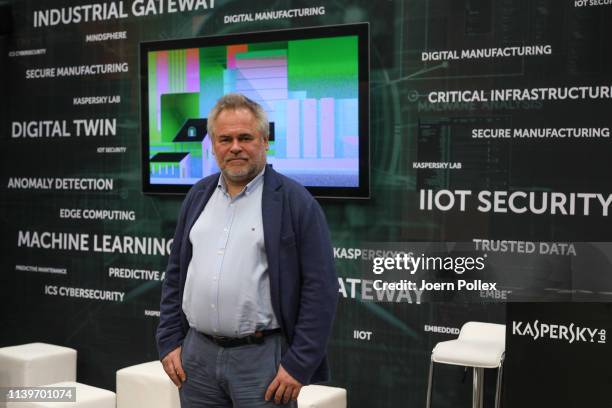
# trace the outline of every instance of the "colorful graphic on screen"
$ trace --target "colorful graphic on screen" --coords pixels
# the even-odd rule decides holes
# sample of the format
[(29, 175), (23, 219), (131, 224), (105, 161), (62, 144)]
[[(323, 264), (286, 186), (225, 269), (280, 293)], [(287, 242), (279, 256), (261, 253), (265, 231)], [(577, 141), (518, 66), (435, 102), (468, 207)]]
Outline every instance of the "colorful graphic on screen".
[(149, 156), (150, 184), (191, 185), (201, 178), (218, 171), (206, 128), (208, 114), (218, 98), (229, 92), (239, 92), (262, 105), (266, 111), (271, 125), (271, 137), (267, 160), (277, 170), (306, 186), (337, 187), (359, 187), (359, 117), (358, 36), (341, 36), (337, 37), (213, 46), (198, 48), (151, 51), (147, 53)]

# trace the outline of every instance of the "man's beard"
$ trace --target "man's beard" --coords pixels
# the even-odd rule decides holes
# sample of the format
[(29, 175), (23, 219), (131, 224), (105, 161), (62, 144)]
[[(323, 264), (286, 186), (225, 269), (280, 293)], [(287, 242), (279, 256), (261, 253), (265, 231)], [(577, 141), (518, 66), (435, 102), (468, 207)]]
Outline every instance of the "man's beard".
[(222, 172), (225, 178), (233, 182), (242, 182), (251, 180), (262, 170), (266, 163), (264, 158), (260, 166), (258, 166), (259, 163), (252, 162), (248, 162), (246, 166), (234, 167), (230, 166), (226, 163), (225, 169)]
[(254, 165), (250, 165), (242, 168), (227, 168), (227, 166), (223, 172), (224, 176), (225, 177), (230, 180), (235, 182), (239, 182), (244, 181), (250, 178), (254, 178), (256, 174), (256, 169)]

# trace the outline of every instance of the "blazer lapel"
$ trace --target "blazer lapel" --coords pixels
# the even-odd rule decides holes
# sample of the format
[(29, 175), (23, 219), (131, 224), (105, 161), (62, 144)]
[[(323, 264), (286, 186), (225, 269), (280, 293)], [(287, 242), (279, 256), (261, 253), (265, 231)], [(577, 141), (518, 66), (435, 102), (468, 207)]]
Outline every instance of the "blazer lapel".
[[(183, 233), (182, 241), (188, 245), (182, 245), (185, 251), (182, 255), (183, 260), (189, 263), (192, 253), (192, 246), (189, 240), (189, 234), (194, 224), (199, 217), (214, 191), (218, 183), (218, 178), (211, 183), (203, 188), (201, 191), (197, 192), (190, 209), (187, 210), (188, 214)], [(187, 269), (185, 266), (185, 275)]]
[(262, 196), (262, 217), (264, 233), (264, 239), (268, 264), (268, 268), (272, 305), (278, 321), (280, 323), (282, 316), (280, 312), (280, 282), (279, 259), (279, 252), (281, 228), (281, 223), (283, 212), (283, 204), (280, 190), (282, 185), (276, 172), (275, 172), (269, 164), (264, 174), (264, 188)]

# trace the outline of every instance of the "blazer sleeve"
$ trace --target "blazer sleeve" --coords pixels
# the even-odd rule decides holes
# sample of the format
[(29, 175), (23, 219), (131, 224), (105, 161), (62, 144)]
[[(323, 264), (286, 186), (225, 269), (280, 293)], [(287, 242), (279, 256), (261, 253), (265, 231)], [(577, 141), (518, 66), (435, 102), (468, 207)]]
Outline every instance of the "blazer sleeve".
[(183, 244), (182, 239), (188, 212), (194, 195), (192, 190), (182, 204), (179, 215), (163, 283), (162, 284), (160, 307), (160, 319), (156, 335), (157, 345), (160, 361), (171, 351), (182, 345), (185, 334), (182, 325), (182, 311), (180, 287), (180, 255)]
[(286, 371), (302, 384), (309, 384), (313, 375), (325, 357), (328, 341), (330, 336), (339, 294), (338, 290), (339, 286), (335, 270), (332, 247), (327, 223), (323, 211), (317, 202), (313, 198), (308, 205), (301, 220), (296, 241), (298, 253), (301, 281), (299, 308), (293, 337), (289, 348), (281, 360), (281, 364)]

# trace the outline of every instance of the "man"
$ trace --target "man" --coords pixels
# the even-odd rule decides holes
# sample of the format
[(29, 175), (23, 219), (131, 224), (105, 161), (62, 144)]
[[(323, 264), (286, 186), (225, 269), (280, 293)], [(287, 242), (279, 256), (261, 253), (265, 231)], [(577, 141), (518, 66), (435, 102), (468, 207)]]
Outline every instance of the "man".
[(221, 173), (201, 179), (189, 192), (182, 205), (162, 289), (157, 343), (164, 370), (179, 388), (182, 406), (255, 408), (285, 404), (294, 407), (302, 385), (328, 380), (328, 368), (325, 355), (338, 297), (338, 286), (327, 224), (320, 206), (304, 188), (266, 165), (269, 127), (267, 117), (261, 106), (240, 94), (228, 94), (221, 98), (209, 114), (208, 132)]

